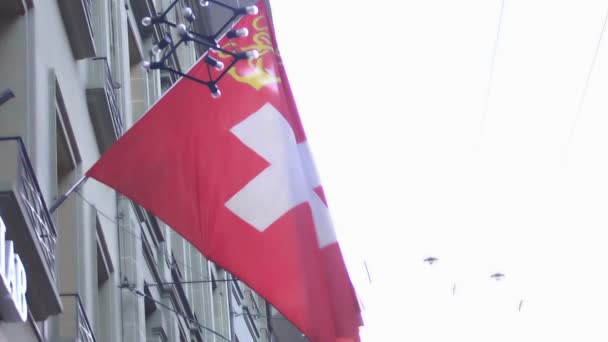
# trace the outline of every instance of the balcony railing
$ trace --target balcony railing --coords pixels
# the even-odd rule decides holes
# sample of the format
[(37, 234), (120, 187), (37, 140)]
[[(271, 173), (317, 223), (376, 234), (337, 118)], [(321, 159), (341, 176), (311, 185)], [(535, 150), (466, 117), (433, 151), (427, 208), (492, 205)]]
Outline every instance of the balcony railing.
[(44, 259), (53, 278), (55, 278), (55, 253), (57, 234), (49, 212), (36, 179), (34, 175), (34, 171), (21, 138), (17, 137), (1, 137), (0, 141), (12, 141), (18, 144), (19, 155), (18, 170), (17, 191), (20, 198), (27, 208), (27, 214), (42, 249)]
[(61, 312), (61, 302), (57, 289), (55, 257), (57, 238), (57, 233), (38, 183), (24, 144), (20, 137), (0, 137), (0, 209), (3, 220), (7, 227), (6, 238), (13, 241), (15, 252), (19, 255), (27, 273), (28, 281), (27, 301), (29, 309), (36, 321), (42, 321), (50, 316)]
[(60, 335), (62, 338), (73, 339), (78, 342), (96, 342), (96, 339), (79, 295), (75, 294), (61, 294), (60, 296), (62, 300), (64, 309), (63, 315), (60, 322)]
[(113, 80), (108, 63), (107, 58), (103, 57), (98, 57), (88, 60), (88, 67), (87, 100), (95, 131), (101, 151), (107, 150), (124, 132), (125, 128), (116, 90), (119, 86)]
[(111, 72), (106, 58), (93, 58), (96, 59), (100, 59), (104, 60), (104, 71), (105, 77), (104, 88), (108, 101), (110, 108), (110, 113), (115, 134), (116, 138), (120, 137), (124, 132), (124, 126), (121, 113), (119, 107), (117, 95), (115, 89), (115, 83), (112, 78)]

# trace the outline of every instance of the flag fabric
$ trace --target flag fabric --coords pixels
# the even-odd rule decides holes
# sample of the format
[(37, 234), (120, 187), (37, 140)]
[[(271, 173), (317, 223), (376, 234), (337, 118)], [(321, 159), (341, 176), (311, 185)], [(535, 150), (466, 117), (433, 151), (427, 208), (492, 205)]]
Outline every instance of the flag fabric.
[[(153, 213), (201, 251), (205, 256), (236, 276), (265, 298), (313, 342), (359, 341), (358, 329), (361, 324), (360, 310), (333, 228), (324, 194), (314, 165), (306, 138), (277, 48), (270, 12), (266, 2), (260, 2), (258, 15), (244, 17), (235, 28), (248, 27), (250, 35), (237, 41), (222, 40), (221, 44), (226, 50), (243, 51), (257, 49), (260, 53), (258, 60), (239, 61), (218, 84), (224, 95), (214, 100), (204, 85), (182, 78), (122, 137), (113, 145), (86, 174), (115, 189)], [(204, 78), (210, 70), (201, 59), (189, 72), (191, 76)], [(214, 52), (214, 58), (229, 60), (225, 54)]]

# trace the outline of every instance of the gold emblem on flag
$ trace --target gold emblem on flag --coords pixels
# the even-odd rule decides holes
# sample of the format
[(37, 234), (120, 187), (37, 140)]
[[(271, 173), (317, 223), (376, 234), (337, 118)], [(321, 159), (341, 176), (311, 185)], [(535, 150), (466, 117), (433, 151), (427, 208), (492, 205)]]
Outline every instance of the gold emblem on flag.
[[(269, 84), (282, 82), (279, 76), (275, 74), (275, 63), (269, 63), (264, 63), (265, 60), (264, 55), (272, 54), (278, 58), (278, 54), (275, 50), (272, 43), (269, 27), (262, 24), (261, 22), (264, 17), (262, 15), (255, 18), (252, 22), (252, 28), (254, 32), (251, 40), (253, 44), (247, 45), (242, 47), (242, 51), (258, 50), (260, 57), (254, 60), (248, 60), (245, 68), (234, 67), (227, 72), (237, 81), (248, 84), (258, 90)], [(230, 42), (221, 47), (226, 50), (231, 50), (235, 47), (234, 43)], [(219, 53), (220, 58), (228, 58), (228, 54)]]

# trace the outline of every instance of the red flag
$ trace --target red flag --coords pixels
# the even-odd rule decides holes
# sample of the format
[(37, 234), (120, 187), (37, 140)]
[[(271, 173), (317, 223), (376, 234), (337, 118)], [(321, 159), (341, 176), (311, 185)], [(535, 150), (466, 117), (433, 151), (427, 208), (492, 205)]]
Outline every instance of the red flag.
[[(251, 32), (248, 38), (239, 38), (238, 44), (222, 43), (226, 49), (259, 50), (260, 59), (240, 62), (218, 84), (224, 95), (214, 100), (206, 87), (186, 79), (179, 80), (156, 105), (101, 157), (86, 174), (110, 186), (140, 204), (168, 224), (210, 259), (234, 274), (266, 299), (314, 342), (334, 342), (342, 339), (358, 340), (358, 328), (361, 324), (360, 311), (335, 235), (322, 189), (311, 156), (302, 126), (277, 49), (270, 13), (261, 1), (259, 15), (245, 17), (237, 27), (247, 27)], [(200, 60), (188, 74), (203, 78), (208, 71), (207, 65)]]

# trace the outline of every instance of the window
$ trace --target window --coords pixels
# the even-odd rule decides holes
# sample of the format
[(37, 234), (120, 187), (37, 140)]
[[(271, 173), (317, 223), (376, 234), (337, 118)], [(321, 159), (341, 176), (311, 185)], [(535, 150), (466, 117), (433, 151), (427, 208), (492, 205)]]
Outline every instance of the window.
[(108, 1), (109, 27), (108, 34), (109, 48), (109, 60), (111, 66), (116, 55), (116, 43), (117, 45), (115, 34), (116, 25), (115, 18), (121, 18), (117, 14), (114, 7), (114, 1)]
[(61, 94), (57, 85), (56, 86), (57, 89), (55, 103), (56, 123), (55, 127), (56, 143), (56, 147), (57, 189), (60, 193), (64, 193), (72, 185), (76, 178), (73, 174), (77, 166), (81, 161), (80, 153), (78, 151), (74, 136), (65, 108)]
[(245, 306), (244, 308), (243, 306), (243, 311), (244, 315), (243, 316), (250, 332), (252, 337), (256, 337), (259, 338), (260, 336), (259, 332), (253, 320), (250, 310)]
[(163, 94), (171, 87), (173, 82), (171, 76), (169, 72), (165, 70), (162, 70), (160, 75), (161, 81), (161, 93)]
[(185, 335), (183, 331), (180, 326), (179, 334), (180, 338), (180, 342), (188, 342)]
[(235, 278), (232, 283), (232, 289), (234, 297), (239, 306), (240, 305), (241, 305), (244, 297), (237, 280)]
[[(83, 266), (78, 263), (79, 258), (74, 255), (89, 252), (80, 240), (83, 235), (78, 232), (83, 230), (82, 223), (82, 212), (83, 202), (76, 194), (67, 199), (57, 210), (54, 217), (58, 231), (56, 252), (58, 289), (60, 293), (78, 293), (79, 287), (78, 278)], [(55, 81), (54, 86), (55, 91), (53, 104), (55, 112), (55, 146), (50, 145), (50, 149), (54, 147), (56, 187), (57, 196), (66, 192), (80, 177), (80, 165), (81, 159), (63, 99), (59, 85)], [(94, 225), (86, 228), (86, 232), (93, 232), (91, 239), (95, 239), (95, 230)], [(86, 223), (93, 225), (92, 220)]]

